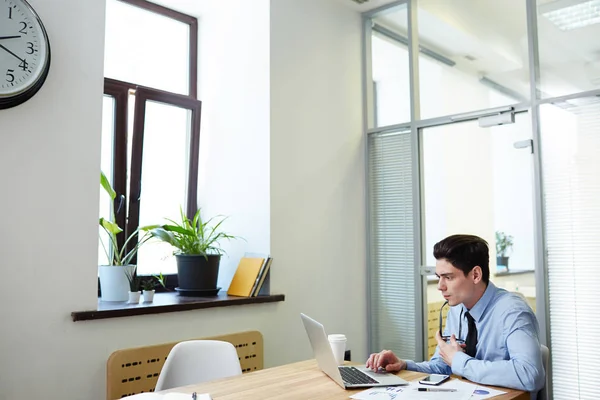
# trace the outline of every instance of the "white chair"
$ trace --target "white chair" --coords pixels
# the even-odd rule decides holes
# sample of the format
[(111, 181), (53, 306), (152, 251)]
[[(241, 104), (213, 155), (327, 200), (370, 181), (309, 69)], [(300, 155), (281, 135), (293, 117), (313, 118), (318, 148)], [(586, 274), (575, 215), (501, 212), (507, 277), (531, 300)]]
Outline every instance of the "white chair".
[(172, 348), (160, 373), (156, 386), (155, 391), (164, 390), (176, 387), (199, 383), (216, 379), (239, 375), (242, 373), (237, 352), (234, 346), (228, 342), (212, 340), (192, 340), (178, 343)]
[(538, 396), (537, 400), (550, 400), (548, 396), (548, 391), (547, 391), (549, 379), (550, 374), (548, 369), (549, 365), (549, 350), (547, 346), (541, 344), (541, 350), (543, 363), (545, 374), (545, 384), (543, 388), (538, 392)]

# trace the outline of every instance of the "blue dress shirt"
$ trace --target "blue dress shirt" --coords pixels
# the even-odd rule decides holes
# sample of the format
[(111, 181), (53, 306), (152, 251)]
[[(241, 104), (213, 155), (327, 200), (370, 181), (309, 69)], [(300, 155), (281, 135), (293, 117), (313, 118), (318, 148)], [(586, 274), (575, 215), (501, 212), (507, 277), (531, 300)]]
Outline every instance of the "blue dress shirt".
[(539, 326), (534, 313), (524, 299), (518, 295), (496, 287), (491, 281), (479, 301), (469, 310), (462, 304), (449, 308), (443, 336), (454, 334), (457, 338), (467, 339), (468, 324), (465, 314), (468, 310), (476, 322), (478, 337), (476, 357), (472, 357), (461, 351), (454, 356), (451, 367), (447, 365), (439, 355), (439, 345), (430, 361), (418, 363), (407, 360), (407, 369), (427, 373), (456, 374), (477, 383), (500, 386), (533, 392), (540, 390), (544, 386), (545, 377), (539, 340)]

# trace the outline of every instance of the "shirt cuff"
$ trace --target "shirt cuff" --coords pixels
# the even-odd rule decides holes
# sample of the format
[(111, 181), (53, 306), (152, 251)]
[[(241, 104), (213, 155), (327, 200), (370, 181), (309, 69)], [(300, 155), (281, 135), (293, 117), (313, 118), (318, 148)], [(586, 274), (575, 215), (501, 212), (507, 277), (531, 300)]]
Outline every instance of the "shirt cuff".
[(409, 371), (418, 371), (418, 369), (416, 364), (417, 363), (411, 360), (405, 360), (407, 367), (405, 368)]
[(466, 363), (471, 357), (465, 353), (463, 352), (459, 352), (454, 355), (451, 368), (453, 374), (461, 376), (464, 376), (464, 372), (466, 364)]

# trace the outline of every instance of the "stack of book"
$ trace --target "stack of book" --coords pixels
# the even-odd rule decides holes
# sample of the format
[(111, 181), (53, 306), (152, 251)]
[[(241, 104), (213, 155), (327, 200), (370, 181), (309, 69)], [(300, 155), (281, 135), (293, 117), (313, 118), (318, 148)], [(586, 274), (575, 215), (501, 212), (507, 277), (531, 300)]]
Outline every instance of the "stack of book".
[(272, 258), (267, 255), (256, 257), (247, 255), (241, 258), (228, 290), (226, 294), (234, 296), (253, 297), (260, 295), (269, 295), (269, 275)]

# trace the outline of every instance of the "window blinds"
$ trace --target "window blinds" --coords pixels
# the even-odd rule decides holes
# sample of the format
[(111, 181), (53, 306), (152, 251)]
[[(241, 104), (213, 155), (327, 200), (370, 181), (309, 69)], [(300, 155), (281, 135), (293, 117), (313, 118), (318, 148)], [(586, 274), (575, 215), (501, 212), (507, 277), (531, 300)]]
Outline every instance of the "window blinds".
[(413, 215), (413, 198), (411, 136), (410, 131), (380, 134), (370, 134), (368, 141), (368, 163), (369, 215), (370, 228), (369, 242), (370, 292), (369, 317), (370, 321), (369, 346), (371, 352), (387, 349), (395, 352), (399, 357), (407, 359), (417, 359), (422, 350), (416, 348), (415, 305), (415, 277)]
[(549, 311), (550, 323), (553, 393), (554, 400), (589, 399), (600, 399), (600, 388), (598, 381), (600, 367), (595, 350), (600, 330), (597, 307), (598, 277), (600, 254), (600, 156), (600, 99), (595, 97), (571, 100), (555, 105), (543, 105), (540, 109), (541, 117), (542, 159), (544, 190), (546, 245), (547, 255)]

